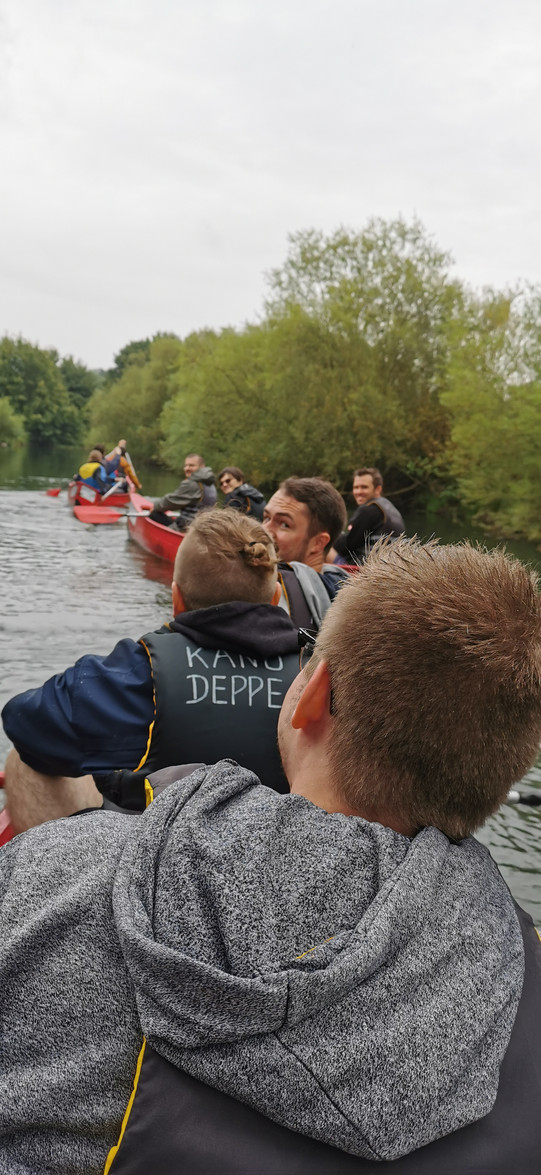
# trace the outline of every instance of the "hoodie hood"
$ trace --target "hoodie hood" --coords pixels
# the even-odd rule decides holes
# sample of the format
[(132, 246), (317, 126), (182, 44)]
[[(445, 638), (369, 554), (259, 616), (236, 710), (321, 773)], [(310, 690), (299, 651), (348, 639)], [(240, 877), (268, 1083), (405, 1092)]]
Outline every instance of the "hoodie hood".
[(195, 471), (188, 477), (198, 482), (202, 482), (206, 485), (215, 485), (215, 476), (211, 468), (207, 466), (202, 466)]
[(238, 652), (263, 658), (299, 651), (298, 632), (290, 618), (282, 609), (270, 604), (254, 604), (236, 601), (178, 614), (167, 626), (204, 648), (220, 649), (231, 653)]
[(515, 1018), (523, 979), (523, 941), (511, 897), (486, 849), (471, 838), (455, 845), (434, 828), (425, 829), (412, 840), (379, 825), (319, 809), (300, 796), (280, 796), (261, 786), (253, 775), (227, 760), (173, 784), (149, 807), (122, 851), (113, 889), (114, 917), (145, 1037), (160, 1054), (195, 1077), (239, 1099), (287, 1127), (368, 1159), (394, 1159), (486, 1115), (495, 1101), (500, 1066)]

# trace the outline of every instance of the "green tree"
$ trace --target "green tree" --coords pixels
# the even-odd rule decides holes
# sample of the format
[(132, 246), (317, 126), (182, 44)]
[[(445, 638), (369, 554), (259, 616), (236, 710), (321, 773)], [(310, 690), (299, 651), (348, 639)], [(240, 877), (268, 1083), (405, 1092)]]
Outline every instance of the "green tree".
[(16, 444), (17, 445), (22, 443), (26, 436), (23, 416), (15, 412), (9, 399), (5, 396), (0, 397), (0, 443)]
[(94, 393), (89, 406), (89, 444), (101, 440), (107, 444), (114, 444), (119, 436), (126, 436), (131, 452), (143, 454), (148, 458), (156, 458), (162, 436), (160, 418), (163, 405), (175, 389), (173, 377), (180, 364), (184, 344), (175, 336), (163, 334), (156, 336), (149, 344), (146, 359), (141, 348), (135, 352), (133, 361), (127, 362), (122, 373), (112, 383), (108, 381)]
[(443, 451), (448, 437), (449, 417), (439, 395), (445, 387), (448, 352), (447, 323), (457, 315), (461, 302), (461, 285), (449, 278), (450, 256), (438, 249), (419, 222), (372, 220), (361, 234), (340, 230), (328, 238), (315, 230), (290, 237), (290, 251), (283, 268), (271, 272), (269, 308), (275, 313), (297, 304), (345, 343), (360, 339), (371, 354), (370, 380), (374, 396), (379, 398), (381, 413), (391, 404), (394, 423), (388, 442), (376, 450), (365, 444), (357, 459), (378, 460), (384, 467), (395, 466), (405, 472), (412, 459), (435, 458)]
[(123, 347), (114, 357), (114, 366), (106, 374), (109, 381), (115, 381), (121, 378), (128, 366), (132, 365), (143, 366), (148, 360), (150, 352), (151, 343), (151, 339), (148, 338), (143, 340), (133, 341)]
[(45, 443), (69, 444), (78, 440), (80, 432), (80, 421), (76, 407), (71, 403), (68, 392), (56, 363), (57, 352), (41, 349), (20, 338), (4, 337), (0, 342), (0, 396), (8, 398), (15, 413), (23, 416), (27, 434), (30, 440)]
[(456, 478), (462, 501), (471, 508), (480, 522), (505, 536), (522, 536), (534, 540), (541, 538), (541, 488), (539, 480), (539, 454), (541, 446), (541, 302), (537, 293), (524, 305), (517, 296), (487, 292), (482, 299), (471, 299), (466, 309), (467, 325), (454, 340), (449, 367), (449, 383), (443, 399), (451, 414), (450, 439), (447, 450), (450, 469)]
[(100, 382), (99, 376), (80, 362), (74, 360), (72, 355), (63, 358), (58, 365), (59, 370), (71, 401), (80, 411), (84, 411), (90, 399)]

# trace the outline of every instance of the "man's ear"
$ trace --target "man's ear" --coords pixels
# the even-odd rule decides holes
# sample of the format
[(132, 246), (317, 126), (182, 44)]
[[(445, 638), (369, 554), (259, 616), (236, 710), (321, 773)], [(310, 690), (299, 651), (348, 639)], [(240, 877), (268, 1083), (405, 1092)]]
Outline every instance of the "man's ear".
[(171, 585), (172, 591), (173, 614), (174, 616), (187, 611), (184, 599), (180, 589), (177, 583), (174, 580)]
[(311, 725), (319, 723), (330, 715), (330, 704), (331, 686), (327, 663), (325, 661), (321, 661), (305, 686), (298, 701), (291, 719), (291, 724), (294, 729), (305, 730)]
[(310, 554), (322, 554), (330, 544), (331, 538), (329, 532), (322, 531), (311, 537), (308, 552)]

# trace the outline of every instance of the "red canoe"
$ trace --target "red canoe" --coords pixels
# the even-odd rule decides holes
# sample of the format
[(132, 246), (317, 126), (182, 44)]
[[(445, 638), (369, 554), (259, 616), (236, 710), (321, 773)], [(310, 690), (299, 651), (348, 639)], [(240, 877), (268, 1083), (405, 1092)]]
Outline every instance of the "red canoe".
[(152, 520), (141, 511), (148, 509), (149, 504), (145, 498), (133, 491), (130, 496), (132, 509), (134, 513), (127, 516), (128, 530), (131, 538), (146, 551), (173, 564), (179, 546), (184, 536), (179, 532)]
[(99, 491), (83, 482), (71, 481), (68, 486), (67, 495), (68, 503), (72, 506), (109, 506), (113, 507), (126, 506), (130, 503), (130, 496), (128, 492), (115, 491), (106, 495), (100, 495)]
[[(4, 807), (0, 812), (0, 846), (8, 842), (15, 835), (10, 820), (8, 810)], [(4, 773), (3, 770), (0, 774), (0, 788), (4, 786)]]

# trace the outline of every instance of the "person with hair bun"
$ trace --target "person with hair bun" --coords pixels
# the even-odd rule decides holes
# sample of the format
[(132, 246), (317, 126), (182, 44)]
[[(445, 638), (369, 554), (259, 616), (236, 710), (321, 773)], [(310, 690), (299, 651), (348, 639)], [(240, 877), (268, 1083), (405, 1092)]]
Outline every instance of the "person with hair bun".
[(170, 764), (233, 758), (277, 791), (288, 791), (277, 748), (277, 720), (282, 700), (299, 667), (298, 632), (285, 610), (278, 608), (277, 557), (272, 539), (262, 525), (237, 511), (213, 509), (197, 514), (177, 552), (172, 587), (174, 620), (137, 641), (122, 639), (108, 657), (85, 655), (71, 668), (8, 702), (2, 714), (5, 730), (15, 747), (6, 764), (6, 792), (13, 825), (18, 832), (49, 819), (110, 802), (130, 811), (145, 809), (145, 776)]

